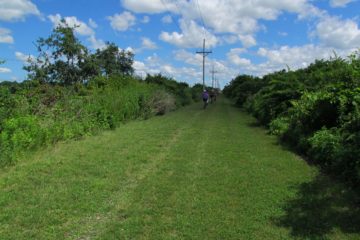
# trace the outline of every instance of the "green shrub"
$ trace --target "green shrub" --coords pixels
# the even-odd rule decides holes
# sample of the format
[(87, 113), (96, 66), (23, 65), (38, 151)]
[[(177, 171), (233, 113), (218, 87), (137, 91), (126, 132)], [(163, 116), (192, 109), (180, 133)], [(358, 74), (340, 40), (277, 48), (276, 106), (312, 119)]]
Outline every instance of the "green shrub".
[[(0, 159), (1, 165), (11, 164), (23, 152), (31, 149), (35, 149), (42, 145), (51, 144), (61, 140), (76, 139), (86, 135), (90, 135), (105, 129), (114, 129), (120, 122), (132, 119), (149, 117), (154, 114), (150, 111), (156, 111), (156, 114), (163, 114), (174, 109), (175, 99), (163, 90), (161, 95), (154, 92), (161, 87), (153, 84), (145, 84), (129, 77), (115, 76), (110, 78), (100, 77), (96, 78), (95, 82), (90, 81), (87, 88), (76, 86), (61, 87), (57, 85), (41, 84), (19, 92), (13, 96), (8, 92), (8, 101), (3, 101), (0, 110), (3, 116), (0, 127)], [(150, 101), (154, 105), (149, 105)]]
[(1, 147), (0, 160), (1, 164), (0, 165), (4, 165), (13, 162), (16, 156), (20, 154), (25, 150), (35, 149), (40, 146), (45, 144), (46, 140), (46, 133), (42, 129), (37, 118), (33, 116), (21, 116), (23, 117), (10, 118), (4, 122), (2, 131), (0, 134), (0, 149)]
[(191, 88), (192, 100), (195, 102), (201, 101), (202, 97), (203, 87), (201, 84), (196, 84)]
[(287, 117), (278, 117), (271, 122), (269, 126), (269, 131), (271, 134), (280, 136), (284, 134), (289, 128), (289, 118)]
[(328, 171), (355, 185), (360, 185), (360, 60), (360, 55), (358, 50), (347, 59), (343, 59), (336, 56), (328, 60), (317, 60), (306, 68), (294, 71), (284, 70), (266, 75), (259, 80), (262, 84), (257, 91), (252, 91), (251, 77), (241, 76), (236, 77), (224, 90), (225, 95), (233, 99), (236, 104), (243, 107), (262, 123), (270, 128), (270, 133), (278, 135), (283, 142), (291, 146), (297, 151), (306, 155)]
[(329, 169), (334, 168), (341, 154), (341, 144), (342, 144), (340, 135), (336, 129), (330, 129), (324, 128), (314, 133), (314, 135), (308, 139), (310, 145), (309, 154), (312, 160), (324, 166)]

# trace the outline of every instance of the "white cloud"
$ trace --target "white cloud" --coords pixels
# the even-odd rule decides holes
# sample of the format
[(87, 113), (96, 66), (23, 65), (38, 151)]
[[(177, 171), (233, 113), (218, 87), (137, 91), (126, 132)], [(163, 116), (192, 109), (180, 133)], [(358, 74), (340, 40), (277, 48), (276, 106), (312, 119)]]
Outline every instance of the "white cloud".
[(162, 1), (166, 1), (164, 3), (168, 0), (150, 0), (152, 1), (144, 0), (122, 0), (122, 5), (126, 8), (134, 12), (139, 13), (147, 13), (151, 14), (156, 13), (160, 13), (164, 11), (166, 11), (166, 4), (165, 7)]
[(38, 9), (35, 4), (28, 0), (0, 0), (0, 20), (7, 21), (13, 21), (24, 20), (27, 15), (35, 15), (39, 16), (41, 15), (39, 10)]
[(0, 73), (11, 73), (12, 72), (11, 69), (2, 67), (0, 67)]
[(14, 43), (14, 40), (12, 36), (11, 35), (11, 31), (8, 29), (4, 28), (0, 28), (0, 43)]
[(156, 43), (152, 41), (151, 40), (151, 39), (144, 37), (142, 39), (142, 47), (140, 48), (145, 49), (156, 49), (157, 47)]
[[(202, 83), (202, 56), (198, 54), (187, 51), (183, 49), (174, 51), (173, 52), (174, 58), (177, 60), (193, 66), (194, 67), (185, 67), (184, 71), (187, 69), (187, 72), (180, 72), (183, 74), (187, 75), (187, 82), (193, 84), (198, 83)], [(234, 69), (229, 67), (230, 64), (225, 61), (223, 61), (210, 58), (206, 58), (205, 67), (205, 81), (208, 86), (212, 84), (210, 71), (213, 67), (217, 73), (215, 74), (215, 78), (219, 80), (223, 86), (226, 81), (230, 80), (238, 73), (238, 69)], [(177, 75), (177, 79), (183, 79), (183, 76)]]
[(251, 68), (247, 69), (250, 73), (257, 75), (263, 75), (272, 72), (280, 70), (286, 68), (286, 64), (293, 70), (306, 67), (317, 59), (328, 59), (332, 56), (334, 56), (334, 50), (337, 54), (337, 55), (345, 58), (356, 49), (336, 49), (329, 47), (322, 46), (318, 46), (311, 44), (306, 44), (308, 45), (289, 47), (291, 46), (282, 46), (274, 49), (260, 48), (257, 53), (260, 56), (266, 58), (266, 62), (256, 65), (252, 65)]
[(154, 75), (155, 74), (161, 74), (168, 77), (171, 77), (179, 81), (186, 82), (191, 85), (197, 83), (201, 81), (202, 74), (198, 68), (188, 67), (177, 67), (161, 59), (155, 54), (150, 56), (144, 61), (134, 61), (133, 66), (137, 75), (144, 77), (148, 74)]
[(93, 28), (93, 29), (98, 27), (97, 23), (92, 19), (90, 18), (88, 22), (90, 27)]
[(139, 61), (134, 61), (133, 66), (135, 70), (140, 71), (145, 71), (146, 69), (146, 67), (144, 63)]
[(59, 14), (55, 14), (57, 15), (50, 15), (48, 16), (49, 20), (53, 23), (54, 27), (56, 27), (60, 25), (62, 25), (61, 21), (63, 18), (70, 27), (75, 27), (75, 29), (74, 31), (80, 35), (86, 36), (90, 36), (95, 34), (93, 29), (90, 27), (85, 23), (79, 20), (74, 16), (68, 17), (64, 17), (64, 18)]
[(106, 43), (103, 40), (99, 39), (96, 38), (95, 35), (91, 35), (87, 40), (89, 41), (91, 45), (90, 46), (91, 48), (96, 49), (102, 49), (106, 47)]
[(150, 21), (150, 17), (148, 16), (144, 16), (142, 20), (142, 23), (149, 23)]
[(131, 26), (135, 25), (136, 21), (136, 17), (129, 12), (126, 11), (121, 14), (115, 14), (114, 16), (110, 16), (106, 18), (110, 21), (111, 27), (115, 30), (120, 31), (124, 31), (128, 30)]
[(355, 1), (353, 0), (330, 0), (330, 6), (333, 7), (344, 7), (351, 2)]
[(328, 58), (332, 52), (327, 52), (328, 49), (321, 48), (311, 44), (308, 45), (291, 47), (287, 46), (282, 46), (278, 48), (274, 49), (259, 48), (258, 55), (267, 58), (269, 66), (278, 66), (283, 68), (286, 67), (286, 64), (295, 68), (304, 67), (311, 63), (315, 58)]
[(235, 65), (240, 66), (247, 66), (251, 65), (251, 61), (248, 59), (240, 57), (240, 54), (246, 52), (246, 50), (242, 48), (233, 48), (235, 49), (231, 49), (227, 54), (227, 56), (230, 62)]
[(75, 27), (74, 32), (80, 35), (84, 36), (88, 36), (86, 40), (90, 43), (89, 47), (93, 49), (102, 49), (106, 46), (105, 42), (101, 39), (97, 39), (96, 36), (94, 29), (98, 27), (97, 23), (92, 19), (90, 18), (88, 21), (88, 25), (84, 22), (77, 19), (78, 18), (74, 16), (68, 17), (63, 17), (59, 14), (55, 14), (57, 15), (50, 15), (48, 16), (49, 20), (53, 23), (54, 27), (56, 27), (64, 24), (60, 21), (63, 19), (65, 20), (67, 24), (71, 27)]
[(162, 40), (169, 43), (179, 47), (186, 48), (202, 47), (204, 35), (201, 33), (205, 33), (206, 39), (207, 40), (206, 45), (208, 47), (215, 47), (218, 42), (217, 37), (201, 27), (193, 20), (188, 21), (184, 20), (180, 20), (180, 26), (183, 33), (174, 32), (170, 33), (166, 32), (162, 32), (159, 37)]
[(239, 35), (239, 38), (242, 43), (242, 45), (246, 48), (248, 48), (256, 45), (256, 41), (254, 37), (251, 35)]
[(173, 21), (172, 17), (170, 16), (172, 15), (166, 15), (160, 20), (164, 23), (167, 24), (171, 24)]
[(360, 46), (360, 30), (358, 24), (354, 21), (349, 19), (347, 20), (342, 20), (336, 17), (327, 16), (320, 20), (316, 27), (315, 35), (317, 36), (324, 45), (335, 48), (346, 49), (355, 48)]
[(234, 35), (226, 35), (221, 37), (221, 41), (226, 43), (228, 44), (232, 44), (236, 43), (239, 39), (239, 37)]
[(125, 51), (135, 53), (135, 50), (131, 47), (127, 47), (125, 50)]
[[(244, 47), (250, 47), (256, 45), (256, 41), (255, 37), (256, 33), (262, 29), (259, 20), (276, 20), (283, 12), (288, 12), (297, 14), (299, 18), (321, 17), (325, 13), (313, 5), (310, 0), (278, 0), (274, 1), (266, 0), (244, 0), (240, 2), (237, 0), (229, 0), (225, 1), (221, 0), (200, 1), (196, 0), (181, 0), (177, 1), (169, 0), (155, 0), (151, 1), (145, 0), (122, 0), (123, 6), (128, 9), (138, 13), (148, 13), (152, 14), (157, 13), (170, 12), (178, 15), (182, 22), (190, 23), (195, 22), (201, 22), (203, 18), (205, 26), (208, 30), (217, 34), (229, 34), (237, 36), (239, 41), (241, 41)], [(171, 42), (180, 47), (193, 47), (192, 41), (187, 39), (185, 31), (182, 26), (183, 33), (172, 33), (162, 32), (161, 39), (168, 42)], [(161, 20), (166, 23), (170, 22), (170, 18), (168, 14)], [(202, 19), (199, 13), (199, 8), (201, 9)], [(194, 38), (193, 34), (190, 34), (190, 38)]]
[(189, 52), (183, 49), (180, 50), (177, 50), (173, 52), (175, 59), (179, 61), (182, 61), (188, 64), (196, 66), (202, 66), (203, 57), (199, 54)]
[(34, 60), (35, 58), (34, 56), (29, 54), (30, 55), (23, 54), (25, 53), (19, 52), (18, 51), (16, 52), (15, 53), (16, 60), (17, 59), (21, 61), (26, 64), (27, 62), (28, 64), (28, 60)]

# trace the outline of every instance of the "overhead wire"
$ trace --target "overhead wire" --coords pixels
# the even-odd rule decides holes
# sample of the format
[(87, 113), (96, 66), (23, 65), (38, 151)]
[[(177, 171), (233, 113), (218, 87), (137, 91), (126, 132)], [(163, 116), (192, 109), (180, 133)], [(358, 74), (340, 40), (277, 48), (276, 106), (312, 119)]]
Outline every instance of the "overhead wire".
[[(205, 24), (204, 18), (201, 10), (200, 5), (198, 0), (193, 0), (193, 3), (200, 20), (200, 22), (202, 26), (203, 35), (204, 39), (207, 39), (207, 30)], [(176, 0), (171, 1), (175, 6), (180, 16), (182, 15), (182, 11), (178, 1)], [(167, 2), (167, 0), (161, 0), (161, 2), (165, 8), (167, 12), (168, 12), (172, 15), (173, 15), (171, 10), (169, 8)], [(179, 24), (178, 21), (174, 20), (175, 23), (180, 32), (183, 31), (183, 30)]]
[(195, 3), (198, 10), (198, 11), (200, 18), (202, 24), (203, 30), (204, 39), (206, 39), (206, 34), (207, 36), (206, 32), (206, 29), (204, 20), (201, 10), (200, 5), (198, 1), (199, 0), (194, 0)]
[[(170, 15), (172, 15), (171, 12), (171, 10), (167, 7), (166, 0), (161, 0), (161, 2), (165, 8), (168, 13), (169, 11)], [(180, 32), (182, 31), (182, 30), (178, 22), (179, 21), (174, 20), (174, 21), (171, 22), (175, 22), (176, 25)], [(175, 4), (179, 11), (179, 15), (180, 14), (180, 10), (177, 5), (178, 4)]]

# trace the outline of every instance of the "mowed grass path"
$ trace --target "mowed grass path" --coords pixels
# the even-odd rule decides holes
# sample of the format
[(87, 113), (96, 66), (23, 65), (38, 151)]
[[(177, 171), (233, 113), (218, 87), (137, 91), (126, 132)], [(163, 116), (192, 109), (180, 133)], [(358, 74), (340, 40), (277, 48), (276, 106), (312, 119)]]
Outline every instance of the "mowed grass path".
[(352, 201), (353, 196), (340, 185), (319, 174), (316, 168), (310, 166), (301, 158), (279, 146), (275, 138), (267, 135), (265, 130), (255, 126), (255, 120), (233, 106), (226, 100), (222, 99), (205, 110), (201, 110), (201, 104), (195, 104), (162, 117), (156, 117), (149, 120), (130, 122), (115, 130), (74, 142), (62, 143), (20, 161), (16, 166), (0, 170), (0, 239), (177, 239), (360, 239), (359, 212)]

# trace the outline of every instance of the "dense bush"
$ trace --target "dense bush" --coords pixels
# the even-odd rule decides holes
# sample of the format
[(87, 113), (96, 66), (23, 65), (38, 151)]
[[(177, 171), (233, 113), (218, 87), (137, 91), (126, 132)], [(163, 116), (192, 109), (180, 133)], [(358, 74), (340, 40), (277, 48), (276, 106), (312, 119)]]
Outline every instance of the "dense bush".
[[(269, 127), (270, 133), (278, 135), (283, 142), (291, 146), (300, 153), (307, 155), (309, 159), (323, 167), (326, 171), (342, 178), (356, 186), (360, 183), (360, 70), (360, 56), (357, 51), (347, 59), (337, 57), (326, 60), (317, 60), (307, 68), (294, 71), (280, 71), (258, 78), (243, 75), (236, 78), (223, 90), (225, 94), (256, 117), (260, 122)], [(261, 86), (257, 88), (253, 86)]]
[(223, 91), (225, 95), (226, 95), (231, 98), (235, 99), (236, 103), (239, 107), (243, 106), (243, 105), (247, 100), (250, 97), (260, 90), (265, 84), (263, 80), (259, 78), (251, 76), (245, 75), (242, 75), (238, 76), (233, 80), (231, 85), (226, 86)]
[(192, 103), (194, 94), (197, 92), (197, 88), (191, 88), (185, 83), (179, 83), (174, 80), (159, 75), (149, 76), (143, 81), (132, 76), (134, 70), (132, 66), (134, 54), (120, 49), (113, 43), (107, 43), (105, 48), (92, 53), (77, 39), (74, 33), (74, 28), (69, 27), (65, 20), (62, 20), (49, 37), (37, 39), (38, 58), (30, 59), (24, 69), (28, 71), (28, 80), (21, 83), (4, 82), (0, 84), (0, 166), (14, 163), (22, 153), (62, 140), (74, 139), (93, 134), (104, 129), (112, 129), (125, 121), (138, 118), (148, 118), (155, 115), (161, 115), (180, 107)]
[(122, 122), (138, 118), (148, 118), (155, 115), (161, 115), (192, 102), (191, 88), (183, 84), (175, 91), (176, 95), (166, 89), (161, 83), (149, 83), (124, 75), (125, 76), (99, 77), (94, 78), (83, 85), (62, 86), (55, 84), (25, 82), (17, 87), (16, 91), (12, 93), (6, 84), (0, 86), (1, 95), (0, 116), (0, 166), (7, 165), (12, 163), (25, 151), (36, 149), (42, 146), (52, 144), (61, 140), (76, 139), (86, 135), (90, 135), (104, 129), (113, 129)]
[[(173, 79), (167, 77), (160, 74), (156, 74), (158, 75), (147, 75), (145, 82), (152, 84), (156, 84), (162, 86), (163, 89), (168, 92), (175, 96), (176, 101), (175, 102), (176, 106), (178, 107), (187, 105), (193, 102), (193, 92), (192, 90), (187, 83), (182, 82), (178, 82)], [(201, 93), (200, 91), (199, 95), (199, 97)]]
[(196, 84), (191, 88), (192, 99), (196, 102), (201, 100), (202, 99), (203, 85), (201, 84)]
[(3, 129), (0, 135), (1, 156), (0, 166), (11, 162), (13, 158), (18, 156), (22, 151), (32, 149), (36, 147), (44, 144), (46, 140), (46, 133), (41, 127), (37, 118), (33, 116), (21, 116), (23, 117), (12, 118), (5, 120), (3, 124)]

